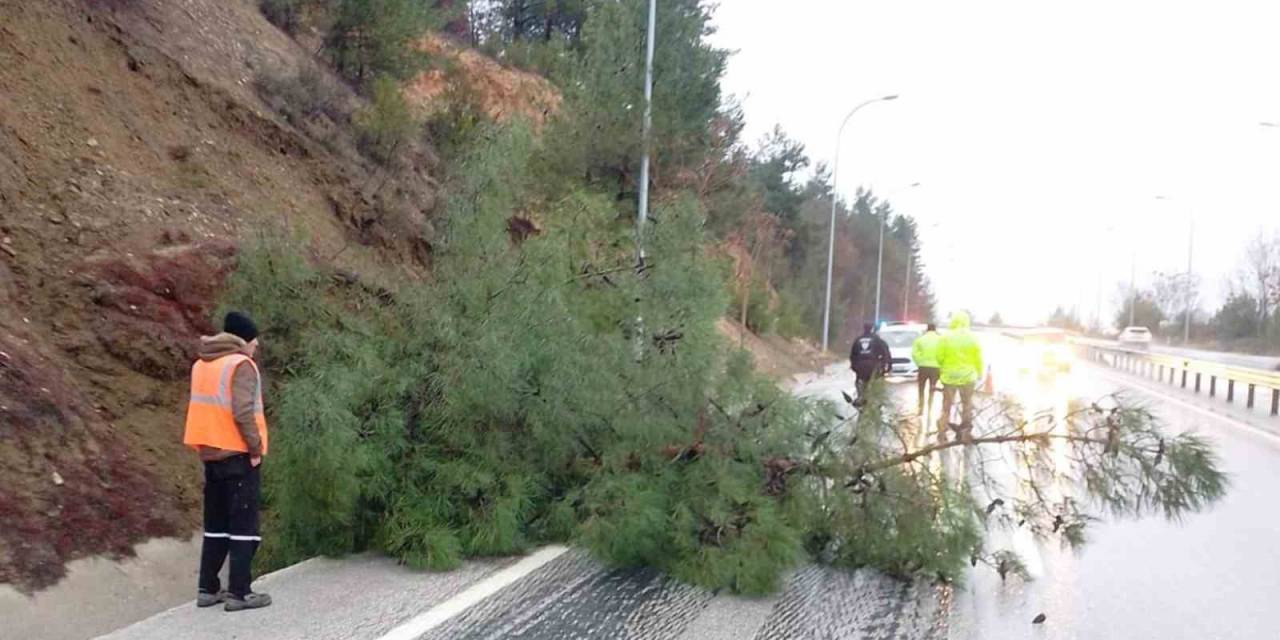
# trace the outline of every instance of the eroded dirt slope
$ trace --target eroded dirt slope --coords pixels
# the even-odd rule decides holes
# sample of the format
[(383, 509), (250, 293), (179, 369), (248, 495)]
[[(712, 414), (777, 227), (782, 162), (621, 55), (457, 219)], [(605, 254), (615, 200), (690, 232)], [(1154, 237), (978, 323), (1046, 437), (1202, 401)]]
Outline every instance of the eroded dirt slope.
[[(151, 536), (185, 535), (197, 525), (199, 466), (179, 444), (187, 372), (196, 336), (209, 330), (216, 297), (244, 242), (263, 231), (292, 233), (309, 241), (315, 256), (362, 273), (393, 270), (402, 277), (421, 277), (430, 261), (429, 222), (437, 198), (427, 149), (390, 168), (371, 165), (357, 153), (344, 124), (321, 114), (305, 122), (285, 120), (259, 98), (255, 80), (266, 72), (286, 75), (314, 62), (308, 53), (264, 20), (249, 0), (48, 0), (21, 2), (0, 1), (0, 523), (0, 581), (33, 590), (56, 581), (67, 559), (98, 552), (128, 553), (132, 544)], [(343, 100), (356, 100), (341, 84)]]

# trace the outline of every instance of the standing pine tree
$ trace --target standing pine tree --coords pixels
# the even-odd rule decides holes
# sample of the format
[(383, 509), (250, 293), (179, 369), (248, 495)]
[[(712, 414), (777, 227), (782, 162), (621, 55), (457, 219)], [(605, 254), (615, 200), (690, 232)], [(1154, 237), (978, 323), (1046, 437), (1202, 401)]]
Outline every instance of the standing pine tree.
[[(615, 191), (623, 201), (634, 201), (638, 167), (643, 99), (644, 47), (647, 18), (645, 2), (602, 2), (592, 4), (581, 33), (581, 45), (571, 64), (553, 77), (565, 93), (564, 113), (551, 137), (558, 140), (555, 169), (558, 173), (587, 176), (593, 182)], [(720, 115), (721, 98), (719, 81), (724, 71), (727, 52), (711, 45), (705, 38), (712, 30), (709, 10), (700, 0), (672, 0), (659, 3), (654, 66), (655, 83), (652, 140), (654, 185), (665, 188), (677, 187), (681, 176), (704, 160), (710, 147), (712, 125)]]
[(398, 80), (406, 80), (422, 70), (426, 63), (426, 56), (417, 45), (417, 41), (431, 28), (445, 23), (453, 13), (437, 10), (421, 0), (334, 0), (331, 12), (331, 24), (324, 40), (324, 47), (335, 69), (349, 79), (357, 83), (363, 83), (383, 74)]

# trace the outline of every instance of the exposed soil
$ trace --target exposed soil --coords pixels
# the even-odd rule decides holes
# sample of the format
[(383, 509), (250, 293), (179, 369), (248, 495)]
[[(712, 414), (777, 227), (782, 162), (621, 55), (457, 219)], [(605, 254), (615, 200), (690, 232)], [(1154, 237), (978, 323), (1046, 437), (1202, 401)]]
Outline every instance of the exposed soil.
[(506, 67), (480, 53), (457, 45), (447, 37), (432, 35), (422, 40), (422, 49), (433, 57), (442, 59), (448, 62), (419, 75), (405, 89), (406, 98), (422, 113), (430, 114), (436, 105), (443, 105), (451, 90), (464, 83), (468, 99), (472, 100), (490, 117), (499, 121), (518, 116), (540, 127), (560, 106), (561, 96), (550, 82), (539, 76)]
[(733, 347), (743, 346), (750, 352), (759, 371), (781, 382), (785, 382), (795, 374), (818, 372), (832, 362), (836, 361), (840, 358), (829, 354), (825, 355), (818, 348), (803, 340), (785, 338), (775, 334), (760, 336), (743, 328), (741, 324), (728, 318), (723, 318), (717, 321), (717, 329)]
[[(315, 256), (369, 280), (425, 277), (430, 257), (430, 219), (437, 201), (428, 148), (415, 148), (390, 167), (375, 166), (359, 155), (346, 122), (291, 122), (260, 100), (253, 82), (260, 71), (316, 65), (310, 54), (264, 20), (252, 0), (0, 0), (0, 523), (0, 581), (31, 591), (55, 582), (71, 558), (98, 553), (128, 554), (134, 544), (153, 536), (186, 536), (198, 525), (199, 464), (180, 444), (188, 370), (197, 336), (208, 332), (220, 290), (243, 241), (265, 230), (307, 238)], [(336, 78), (345, 101), (358, 99)], [(322, 141), (314, 135), (317, 125), (330, 130)]]
[[(0, 523), (0, 581), (30, 592), (60, 579), (66, 560), (97, 553), (128, 554), (133, 544), (154, 536), (186, 536), (198, 526), (199, 464), (180, 444), (188, 371), (198, 335), (209, 332), (218, 297), (243, 242), (263, 232), (288, 234), (308, 243), (311, 258), (378, 289), (429, 276), (437, 193), (435, 154), (425, 140), (413, 141), (385, 166), (362, 156), (349, 118), (363, 101), (313, 57), (314, 47), (302, 46), (262, 18), (255, 0), (0, 0)], [(423, 48), (442, 62), (404, 89), (419, 114), (436, 113), (457, 82), (482, 111), (497, 119), (518, 113), (539, 122), (560, 100), (546, 80), (502, 66), (443, 38), (430, 37)], [(319, 104), (294, 105), (300, 95)]]

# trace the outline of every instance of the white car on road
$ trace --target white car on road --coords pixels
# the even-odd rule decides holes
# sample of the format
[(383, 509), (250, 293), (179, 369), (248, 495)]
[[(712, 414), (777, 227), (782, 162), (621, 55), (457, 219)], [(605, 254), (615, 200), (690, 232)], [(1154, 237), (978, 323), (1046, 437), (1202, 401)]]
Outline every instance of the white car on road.
[(918, 369), (911, 356), (913, 341), (925, 332), (926, 325), (917, 323), (899, 322), (888, 322), (881, 326), (877, 333), (889, 346), (891, 354), (891, 370), (890, 375), (913, 377), (917, 375)]
[(1152, 335), (1148, 328), (1139, 326), (1130, 326), (1121, 331), (1117, 339), (1122, 345), (1140, 348), (1148, 348), (1152, 342)]

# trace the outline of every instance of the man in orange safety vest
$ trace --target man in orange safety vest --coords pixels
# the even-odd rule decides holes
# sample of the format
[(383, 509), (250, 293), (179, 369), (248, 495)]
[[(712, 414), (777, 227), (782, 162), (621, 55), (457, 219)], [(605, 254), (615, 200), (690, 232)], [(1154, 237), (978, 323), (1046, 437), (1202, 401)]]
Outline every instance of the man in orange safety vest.
[[(196, 605), (206, 608), (223, 602), (226, 612), (266, 607), (272, 602), (268, 594), (251, 592), (251, 563), (260, 541), (258, 515), (261, 461), (268, 451), (268, 431), (263, 409), (261, 376), (253, 358), (258, 346), (258, 329), (248, 315), (232, 311), (225, 316), (222, 333), (201, 338), (198, 360), (192, 366), (191, 389), (183, 443), (198, 452), (204, 467), (204, 530)], [(222, 590), (218, 575), (229, 554), (230, 560), (228, 589)]]

